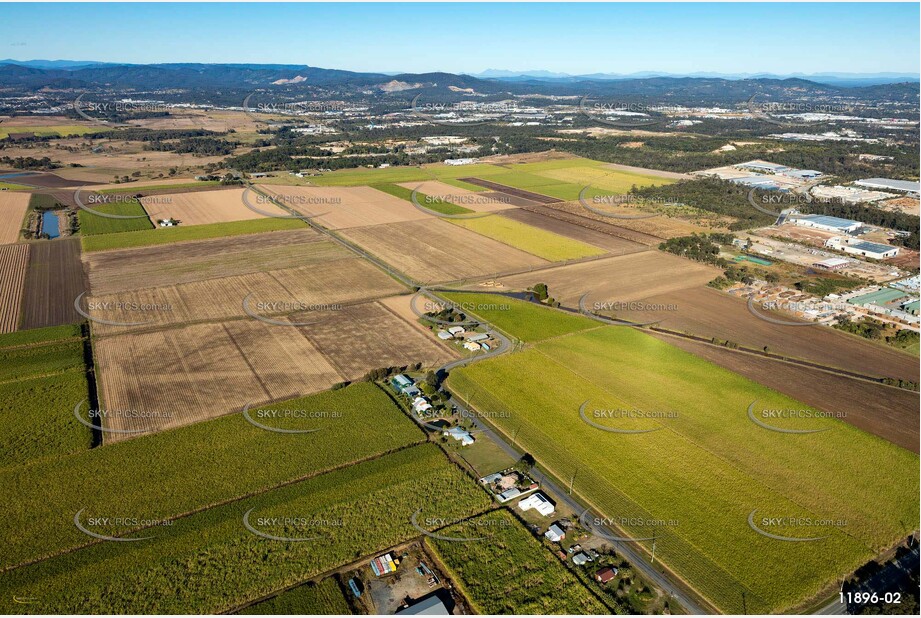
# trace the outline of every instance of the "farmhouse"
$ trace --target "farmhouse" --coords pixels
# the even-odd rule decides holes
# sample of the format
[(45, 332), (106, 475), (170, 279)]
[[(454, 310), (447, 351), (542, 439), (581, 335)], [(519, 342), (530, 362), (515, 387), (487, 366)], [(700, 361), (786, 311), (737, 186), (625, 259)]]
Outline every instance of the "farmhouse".
[(468, 341), (463, 344), (464, 348), (471, 351), (476, 351), (480, 350), (480, 344), (470, 341)]
[(420, 415), (424, 415), (434, 408), (432, 405), (424, 396), (419, 396), (414, 399), (412, 403), (412, 407), (413, 411)]
[(595, 577), (596, 581), (605, 584), (609, 582), (615, 578), (619, 571), (614, 567), (607, 566), (609, 567), (604, 567), (595, 572)]
[(522, 500), (518, 503), (518, 508), (524, 511), (535, 509), (539, 513), (545, 516), (551, 515), (555, 510), (555, 505), (545, 496), (542, 493), (538, 492)]
[(828, 239), (825, 243), (826, 247), (842, 251), (846, 253), (877, 259), (883, 259), (898, 256), (899, 248), (888, 245), (866, 241), (854, 238), (848, 238), (843, 240), (839, 237), (835, 237)]
[(581, 566), (589, 562), (593, 561), (592, 557), (587, 554), (583, 552), (579, 552), (574, 555), (572, 559), (574, 565)]
[(562, 541), (565, 537), (565, 530), (561, 527), (554, 522), (545, 533), (544, 536), (552, 542), (558, 542)]
[(838, 233), (850, 233), (855, 231), (860, 228), (862, 224), (860, 222), (831, 216), (821, 215), (809, 215), (796, 218), (790, 220), (796, 225)]
[(464, 328), (459, 326), (455, 326), (447, 329), (449, 333), (453, 336), (457, 337), (459, 336), (463, 336), (465, 332)]
[(460, 441), (462, 446), (468, 446), (474, 443), (474, 439), (469, 432), (459, 427), (455, 426), (442, 434), (451, 437), (458, 441)]

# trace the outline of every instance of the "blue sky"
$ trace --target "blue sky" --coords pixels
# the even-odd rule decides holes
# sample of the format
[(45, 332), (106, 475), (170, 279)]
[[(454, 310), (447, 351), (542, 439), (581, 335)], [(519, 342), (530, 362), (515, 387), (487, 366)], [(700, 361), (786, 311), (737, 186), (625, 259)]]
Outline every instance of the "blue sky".
[(570, 73), (660, 71), (679, 73), (706, 72), (762, 72), (785, 73), (850, 72), (861, 73), (900, 72), (919, 74), (919, 3), (702, 4), (338, 4), (0, 4), (0, 58), (89, 60), (141, 63), (166, 62), (233, 62), (297, 64), (362, 71), (440, 71), (476, 73), (486, 69), (545, 70)]

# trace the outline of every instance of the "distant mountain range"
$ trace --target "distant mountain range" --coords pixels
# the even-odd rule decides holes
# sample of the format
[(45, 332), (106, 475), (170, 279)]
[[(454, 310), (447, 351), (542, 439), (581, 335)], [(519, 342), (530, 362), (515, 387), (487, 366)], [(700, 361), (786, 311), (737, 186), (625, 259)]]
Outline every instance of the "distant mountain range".
[(384, 101), (405, 101), (421, 94), (428, 100), (459, 100), (476, 95), (488, 101), (511, 97), (607, 97), (625, 101), (653, 100), (679, 104), (738, 104), (755, 95), (781, 100), (804, 96), (825, 97), (841, 95), (856, 96), (864, 100), (900, 101), (917, 103), (919, 96), (917, 75), (910, 79), (898, 74), (857, 75), (831, 74), (824, 76), (825, 81), (794, 76), (727, 76), (700, 73), (692, 76), (663, 75), (650, 72), (627, 75), (601, 74), (571, 76), (540, 71), (522, 72), (490, 70), (478, 75), (444, 73), (398, 74), (368, 73), (295, 65), (271, 64), (218, 64), (180, 63), (136, 65), (89, 61), (47, 60), (20, 61), (2, 60), (0, 64), (0, 86), (12, 92), (67, 91), (142, 93), (173, 91), (172, 100), (227, 104), (257, 90), (269, 97), (294, 98), (308, 95), (329, 98), (359, 99), (373, 95)]

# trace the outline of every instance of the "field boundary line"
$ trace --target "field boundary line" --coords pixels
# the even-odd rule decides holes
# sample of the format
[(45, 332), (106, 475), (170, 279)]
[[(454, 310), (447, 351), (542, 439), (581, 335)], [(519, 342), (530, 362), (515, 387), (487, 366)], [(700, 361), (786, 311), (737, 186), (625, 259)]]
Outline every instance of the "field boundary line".
[[(81, 363), (81, 366), (77, 366), (54, 372), (32, 375), (0, 381), (0, 385), (5, 385), (37, 379), (42, 379), (60, 376), (63, 375), (74, 372), (85, 372), (85, 368)], [(82, 351), (81, 353), (81, 360), (82, 358)]]

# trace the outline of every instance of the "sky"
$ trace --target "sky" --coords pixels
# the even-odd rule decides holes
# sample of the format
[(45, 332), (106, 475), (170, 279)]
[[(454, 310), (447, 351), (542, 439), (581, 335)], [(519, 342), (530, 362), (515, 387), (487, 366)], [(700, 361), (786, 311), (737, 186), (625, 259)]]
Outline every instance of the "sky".
[(136, 63), (183, 62), (304, 64), (317, 67), (376, 72), (429, 72), (477, 73), (487, 69), (542, 70), (574, 74), (655, 71), (687, 74), (696, 72), (802, 74), (830, 72), (919, 74), (919, 3), (598, 4), (450, 4), (446, 3), (284, 4), (202, 3), (46, 4), (0, 4), (0, 58), (85, 60)]

